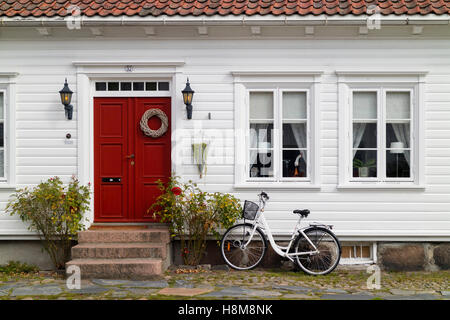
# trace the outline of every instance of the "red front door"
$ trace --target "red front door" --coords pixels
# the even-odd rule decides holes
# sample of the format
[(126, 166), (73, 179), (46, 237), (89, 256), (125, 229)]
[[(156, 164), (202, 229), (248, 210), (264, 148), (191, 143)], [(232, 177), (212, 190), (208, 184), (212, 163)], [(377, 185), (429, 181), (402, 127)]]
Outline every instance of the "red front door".
[[(160, 193), (155, 182), (159, 179), (166, 183), (171, 174), (170, 98), (94, 98), (94, 209), (96, 222), (143, 222), (154, 221), (151, 215), (147, 214), (147, 210)], [(166, 133), (158, 138), (147, 137), (141, 130), (139, 124), (145, 110), (156, 108), (163, 110), (169, 119), (169, 127)], [(161, 123), (157, 117), (152, 117), (149, 122), (149, 128), (154, 129), (159, 128)]]

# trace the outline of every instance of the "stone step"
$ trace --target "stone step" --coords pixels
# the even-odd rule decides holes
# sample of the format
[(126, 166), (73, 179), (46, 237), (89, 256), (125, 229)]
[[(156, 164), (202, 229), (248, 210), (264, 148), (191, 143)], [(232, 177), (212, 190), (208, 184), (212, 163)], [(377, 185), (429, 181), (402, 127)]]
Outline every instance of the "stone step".
[(156, 229), (140, 230), (91, 230), (83, 231), (78, 233), (78, 243), (115, 243), (148, 242), (166, 244), (170, 242), (170, 237), (169, 232), (167, 228), (154, 228)]
[(165, 259), (167, 255), (167, 244), (147, 243), (82, 243), (72, 247), (72, 259), (96, 258), (97, 259), (115, 259), (138, 258), (158, 258)]
[(112, 229), (117, 229), (115, 230), (122, 229), (136, 230), (143, 229), (153, 229), (157, 228), (159, 229), (163, 228), (164, 229), (168, 229), (169, 225), (170, 224), (164, 223), (153, 223), (155, 222), (149, 223), (117, 223), (119, 222), (113, 223), (110, 222), (106, 223), (102, 223), (94, 222), (89, 228), (89, 230)]
[(78, 266), (81, 272), (81, 279), (97, 278), (118, 279), (139, 279), (161, 275), (164, 270), (163, 262), (162, 259), (148, 258), (143, 259), (74, 259), (66, 264), (66, 268), (73, 265)]

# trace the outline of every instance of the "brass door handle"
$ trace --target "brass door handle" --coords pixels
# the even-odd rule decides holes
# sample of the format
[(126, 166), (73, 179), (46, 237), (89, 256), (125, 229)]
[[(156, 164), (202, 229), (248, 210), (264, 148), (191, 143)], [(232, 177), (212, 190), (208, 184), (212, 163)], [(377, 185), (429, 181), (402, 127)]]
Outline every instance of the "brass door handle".
[(126, 156), (127, 159), (131, 159), (135, 157), (135, 156), (136, 155), (133, 154)]

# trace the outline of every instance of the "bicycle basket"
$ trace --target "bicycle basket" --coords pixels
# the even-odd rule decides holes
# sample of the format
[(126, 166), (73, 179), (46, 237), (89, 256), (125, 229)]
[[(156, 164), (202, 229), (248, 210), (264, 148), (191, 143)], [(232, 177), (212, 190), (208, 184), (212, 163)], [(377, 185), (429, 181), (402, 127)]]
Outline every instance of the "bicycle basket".
[(247, 200), (246, 199), (244, 203), (243, 214), (243, 218), (249, 220), (254, 220), (259, 209), (259, 206), (255, 203)]

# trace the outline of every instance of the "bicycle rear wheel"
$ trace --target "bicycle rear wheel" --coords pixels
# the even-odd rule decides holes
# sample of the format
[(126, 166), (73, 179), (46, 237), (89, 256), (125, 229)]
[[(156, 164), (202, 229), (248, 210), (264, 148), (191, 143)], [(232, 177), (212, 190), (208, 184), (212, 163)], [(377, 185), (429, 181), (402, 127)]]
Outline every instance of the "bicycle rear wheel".
[[(312, 275), (324, 275), (333, 271), (337, 266), (340, 260), (341, 254), (341, 247), (338, 239), (332, 232), (324, 228), (313, 227), (306, 230), (304, 232), (309, 239), (319, 251), (317, 254), (299, 255), (296, 256), (296, 261), (299, 267), (305, 272)], [(306, 238), (301, 234), (299, 234), (294, 246), (295, 253), (314, 251), (314, 249)]]
[(262, 260), (265, 254), (267, 247), (267, 243), (264, 235), (260, 229), (256, 228), (253, 237), (250, 239), (254, 226), (250, 224), (238, 224), (228, 229), (224, 235), (221, 242), (221, 252), (224, 260), (231, 268), (239, 270), (249, 270), (255, 268)]

